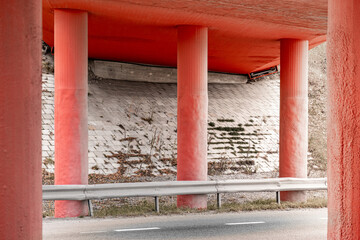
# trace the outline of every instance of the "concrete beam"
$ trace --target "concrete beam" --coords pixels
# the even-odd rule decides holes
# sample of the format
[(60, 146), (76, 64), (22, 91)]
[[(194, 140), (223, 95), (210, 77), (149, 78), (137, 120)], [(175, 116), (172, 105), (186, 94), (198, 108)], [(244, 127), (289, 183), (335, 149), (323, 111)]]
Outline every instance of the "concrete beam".
[[(89, 65), (94, 74), (99, 77), (106, 79), (124, 80), (131, 81), (147, 82), (162, 83), (177, 83), (177, 69), (169, 67), (153, 66), (146, 65), (125, 63), (108, 61), (94, 60), (89, 61)], [(227, 84), (230, 83), (235, 84), (239, 83), (243, 84), (247, 82), (248, 78), (247, 75), (231, 74), (222, 73), (208, 72), (208, 83), (223, 83)]]

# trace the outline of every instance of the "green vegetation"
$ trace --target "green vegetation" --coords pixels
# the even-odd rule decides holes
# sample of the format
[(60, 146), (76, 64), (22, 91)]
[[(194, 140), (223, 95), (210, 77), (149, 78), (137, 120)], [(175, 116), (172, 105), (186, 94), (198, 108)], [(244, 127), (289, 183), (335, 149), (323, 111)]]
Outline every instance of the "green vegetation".
[(228, 134), (232, 136), (236, 136), (241, 135), (240, 133), (233, 131), (235, 132), (229, 132)]
[(242, 131), (246, 130), (242, 127), (216, 127), (211, 130), (225, 131), (228, 132), (235, 132)]
[(49, 74), (54, 73), (54, 65), (52, 63), (44, 61), (42, 61), (42, 71), (45, 73)]
[(43, 160), (43, 164), (47, 166), (48, 165), (54, 165), (55, 162), (54, 161), (51, 157), (47, 157)]
[(233, 147), (230, 147), (227, 146), (223, 147), (215, 147), (212, 149), (233, 149)]
[(218, 122), (235, 122), (234, 119), (217, 119)]
[(92, 170), (99, 170), (99, 167), (97, 165), (93, 165), (95, 166), (91, 167)]

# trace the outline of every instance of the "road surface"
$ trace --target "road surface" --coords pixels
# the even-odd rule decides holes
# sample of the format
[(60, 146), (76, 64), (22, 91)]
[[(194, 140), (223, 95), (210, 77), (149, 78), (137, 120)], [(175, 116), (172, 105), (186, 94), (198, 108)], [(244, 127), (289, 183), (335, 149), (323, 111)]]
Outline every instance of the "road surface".
[(245, 240), (249, 239), (276, 240), (316, 239), (317, 240), (326, 239), (327, 217), (327, 209), (314, 209), (296, 210), (243, 212), (235, 213), (209, 214), (199, 214), (143, 217), (121, 218), (92, 219), (88, 218), (80, 219), (44, 219), (43, 224), (43, 233), (44, 239), (55, 240), (60, 239), (65, 240), (96, 239), (106, 240), (111, 239), (197, 239), (216, 240), (238, 239)]

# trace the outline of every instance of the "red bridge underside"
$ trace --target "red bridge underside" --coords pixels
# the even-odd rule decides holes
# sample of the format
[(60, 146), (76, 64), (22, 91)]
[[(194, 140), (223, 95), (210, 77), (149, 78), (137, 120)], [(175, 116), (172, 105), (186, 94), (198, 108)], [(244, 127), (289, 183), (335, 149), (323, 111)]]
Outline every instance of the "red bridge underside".
[(327, 18), (327, 0), (200, 0), (43, 0), (43, 39), (49, 46), (54, 46), (54, 9), (61, 8), (84, 10), (88, 12), (89, 58), (170, 66), (176, 66), (177, 54), (177, 25), (196, 25), (207, 26), (209, 30), (208, 66), (210, 70), (214, 71), (245, 74), (265, 69), (279, 64), (280, 50), (280, 39), (291, 38), (309, 40), (310, 49), (326, 40)]

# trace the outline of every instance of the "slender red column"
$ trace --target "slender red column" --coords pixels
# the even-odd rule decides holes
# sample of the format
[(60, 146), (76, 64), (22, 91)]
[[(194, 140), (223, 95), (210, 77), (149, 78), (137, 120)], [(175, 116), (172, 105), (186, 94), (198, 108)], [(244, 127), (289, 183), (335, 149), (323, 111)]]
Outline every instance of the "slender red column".
[[(177, 154), (177, 179), (180, 181), (188, 181), (207, 180), (207, 125), (208, 103), (207, 76), (207, 38), (208, 36), (206, 27), (192, 26), (178, 26), (178, 55), (177, 60), (178, 72), (177, 95), (178, 93), (177, 128), (177, 139), (178, 143)], [(184, 195), (177, 198), (177, 207), (207, 208), (207, 195)]]
[(42, 239), (42, 201), (41, 178), (41, 1), (37, 0), (32, 1), (24, 0), (14, 0), (10, 1), (0, 1), (0, 134), (0, 239)]
[[(308, 138), (308, 41), (304, 40), (288, 39), (282, 39), (280, 53), (281, 57), (280, 88), (280, 150), (279, 177), (284, 177), (307, 178), (307, 160)], [(281, 201), (305, 201), (306, 197), (305, 192), (300, 191), (298, 192), (281, 192)]]
[[(88, 18), (87, 12), (71, 10), (55, 10), (55, 18), (54, 22), (55, 26), (55, 185), (72, 184), (88, 184), (88, 140), (87, 105), (88, 83), (88, 28), (87, 24)], [(55, 201), (55, 217), (73, 217), (88, 214), (88, 207), (86, 201)]]
[(345, 1), (335, 0), (330, 0), (328, 6), (329, 12), (327, 46), (328, 80), (328, 115), (327, 134), (328, 158), (328, 239), (360, 239), (360, 128), (360, 33), (359, 29), (360, 17), (360, 2), (357, 0), (349, 0)]

